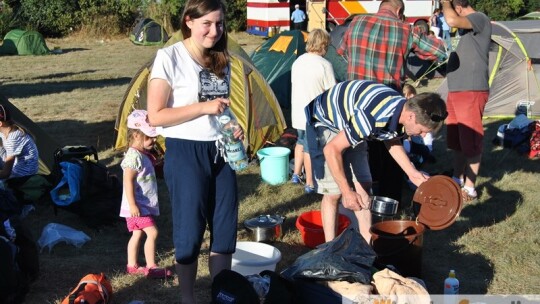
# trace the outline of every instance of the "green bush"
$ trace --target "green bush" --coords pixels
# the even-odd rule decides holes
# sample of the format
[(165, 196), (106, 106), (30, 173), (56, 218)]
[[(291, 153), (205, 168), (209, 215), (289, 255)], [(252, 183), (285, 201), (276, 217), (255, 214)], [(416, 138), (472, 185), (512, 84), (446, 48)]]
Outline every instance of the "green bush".
[[(152, 18), (161, 24), (171, 33), (179, 29), (181, 14), (186, 0), (52, 0), (4, 0), (4, 8), (0, 14), (0, 33), (5, 33), (14, 27), (37, 30), (45, 36), (52, 37), (66, 36), (73, 31), (78, 31), (91, 36), (111, 36), (123, 33), (127, 34), (139, 14)], [(225, 2), (227, 6), (227, 15), (228, 31), (242, 31), (246, 29), (246, 0), (229, 0)]]
[(7, 33), (12, 27), (12, 11), (9, 7), (5, 6), (4, 6), (0, 12), (0, 41)]
[(78, 15), (80, 22), (79, 29), (89, 36), (112, 36), (123, 33), (127, 34), (136, 17), (140, 0), (78, 0), (80, 8)]
[(68, 34), (71, 29), (77, 25), (79, 21), (76, 17), (76, 13), (78, 8), (77, 1), (73, 0), (49, 0), (45, 1), (41, 0), (21, 0), (20, 3), (19, 11), (15, 14), (17, 23), (23, 26), (24, 28), (37, 30), (46, 36), (62, 36)]
[[(166, 29), (168, 33), (172, 33), (180, 29), (181, 17), (186, 0), (161, 0), (159, 3), (150, 1), (143, 4), (142, 11), (146, 17), (152, 18), (162, 25)], [(246, 6), (247, 0), (229, 0), (225, 1), (227, 8), (226, 18), (228, 27), (228, 31), (242, 31), (246, 29)]]
[(245, 31), (247, 22), (247, 9), (246, 11), (247, 4), (247, 0), (230, 0), (226, 1), (227, 7), (227, 17), (226, 15), (228, 26), (228, 31)]

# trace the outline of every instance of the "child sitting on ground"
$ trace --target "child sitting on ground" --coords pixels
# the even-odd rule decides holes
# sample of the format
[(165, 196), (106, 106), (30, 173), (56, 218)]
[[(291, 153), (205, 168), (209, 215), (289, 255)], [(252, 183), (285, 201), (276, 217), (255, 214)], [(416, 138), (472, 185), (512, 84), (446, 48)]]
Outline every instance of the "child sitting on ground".
[(13, 121), (11, 115), (5, 106), (0, 104), (0, 180), (4, 181), (8, 188), (12, 190), (14, 195), (20, 203), (24, 203), (24, 193), (19, 188), (31, 177), (38, 173), (39, 161), (38, 149), (31, 135)]
[[(163, 268), (159, 268), (155, 262), (155, 247), (158, 231), (154, 220), (154, 216), (159, 216), (159, 211), (157, 183), (153, 162), (153, 157), (149, 152), (154, 146), (157, 134), (155, 127), (149, 126), (146, 110), (134, 110), (128, 117), (127, 121), (128, 131), (129, 147), (121, 164), (123, 171), (123, 191), (120, 216), (126, 218), (127, 228), (132, 234), (127, 247), (127, 273), (145, 275), (150, 278), (164, 278), (172, 275), (171, 271)], [(139, 267), (137, 260), (138, 252), (143, 234), (147, 234), (144, 246), (144, 253), (147, 267)]]
[[(424, 137), (418, 136), (412, 136), (408, 139), (404, 139), (403, 146), (408, 155), (411, 160), (417, 167), (425, 162), (435, 162), (435, 158), (432, 154), (433, 148), (433, 136), (431, 132), (428, 132)], [(413, 86), (409, 84), (405, 84), (403, 87), (403, 94), (405, 98), (409, 99), (416, 95), (416, 90)]]

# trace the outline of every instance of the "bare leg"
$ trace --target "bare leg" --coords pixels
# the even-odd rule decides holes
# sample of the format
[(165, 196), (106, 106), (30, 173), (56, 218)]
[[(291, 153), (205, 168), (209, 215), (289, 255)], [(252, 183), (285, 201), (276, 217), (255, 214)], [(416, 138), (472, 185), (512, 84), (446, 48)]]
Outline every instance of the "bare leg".
[(363, 209), (359, 211), (355, 211), (355, 214), (358, 220), (360, 233), (369, 245), (371, 239), (370, 226), (371, 228), (372, 220), (371, 211), (368, 209)]
[(146, 234), (146, 240), (144, 246), (144, 251), (146, 262), (146, 267), (151, 268), (155, 266), (156, 266), (155, 257), (155, 248), (156, 240), (158, 235), (158, 231), (156, 227), (155, 226), (151, 226), (144, 229), (143, 230)]
[(304, 164), (304, 159), (303, 146), (299, 144), (296, 144), (294, 151), (294, 171), (293, 173), (298, 175), (300, 176), (302, 171), (302, 167)]
[(325, 241), (328, 242), (332, 240), (336, 237), (337, 230), (338, 214), (338, 202), (341, 196), (339, 193), (335, 195), (323, 195), (321, 206), (321, 214), (324, 234), (325, 236)]
[(196, 278), (198, 263), (197, 261), (193, 262), (193, 263), (185, 265), (176, 263), (176, 271), (178, 275), (179, 284), (181, 296), (181, 304), (195, 304), (196, 302), (194, 294), (194, 287)]
[[(358, 221), (359, 227), (359, 231), (362, 236), (367, 242), (369, 244), (371, 239), (371, 235), (370, 230), (369, 232), (372, 222), (372, 217), (370, 209), (363, 209), (359, 211), (355, 211), (355, 214)], [(370, 194), (371, 192), (372, 182), (354, 182), (355, 189), (362, 187), (364, 191)]]
[(231, 269), (232, 259), (232, 254), (222, 254), (211, 252), (210, 251), (209, 264), (209, 269), (212, 280), (223, 270), (226, 269), (230, 270)]
[(134, 230), (130, 239), (127, 246), (127, 265), (135, 267), (134, 266), (138, 265), (137, 260), (139, 246), (140, 242), (143, 232), (142, 230)]
[(303, 155), (304, 155), (303, 159), (304, 165), (305, 175), (306, 181), (306, 185), (313, 187), (314, 186), (312, 170), (311, 164), (311, 160), (309, 154), (304, 152)]

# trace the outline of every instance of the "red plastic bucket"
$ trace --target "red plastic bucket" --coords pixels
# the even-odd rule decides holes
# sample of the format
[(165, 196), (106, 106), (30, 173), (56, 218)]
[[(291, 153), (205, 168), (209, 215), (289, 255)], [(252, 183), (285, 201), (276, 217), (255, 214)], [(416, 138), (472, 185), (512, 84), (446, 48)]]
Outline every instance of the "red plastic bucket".
[[(323, 231), (321, 214), (319, 210), (314, 210), (303, 213), (299, 216), (296, 222), (296, 227), (301, 233), (302, 238), (305, 245), (310, 248), (314, 248), (319, 245), (325, 242), (324, 231)], [(338, 229), (337, 233), (338, 235), (346, 229), (350, 225), (350, 221), (348, 217), (342, 214), (339, 214), (338, 221)]]

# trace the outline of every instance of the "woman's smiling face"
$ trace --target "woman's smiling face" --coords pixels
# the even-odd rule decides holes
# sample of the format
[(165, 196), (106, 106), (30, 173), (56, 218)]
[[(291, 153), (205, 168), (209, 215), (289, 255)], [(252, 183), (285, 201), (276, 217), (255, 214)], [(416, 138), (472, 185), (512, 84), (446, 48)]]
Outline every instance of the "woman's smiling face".
[(224, 18), (222, 10), (217, 10), (209, 13), (199, 18), (186, 20), (186, 25), (190, 28), (191, 32), (191, 39), (196, 43), (199, 48), (209, 49), (213, 47), (218, 42), (222, 35), (224, 31), (224, 24), (223, 20)]

